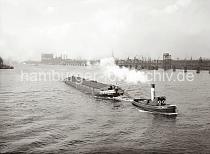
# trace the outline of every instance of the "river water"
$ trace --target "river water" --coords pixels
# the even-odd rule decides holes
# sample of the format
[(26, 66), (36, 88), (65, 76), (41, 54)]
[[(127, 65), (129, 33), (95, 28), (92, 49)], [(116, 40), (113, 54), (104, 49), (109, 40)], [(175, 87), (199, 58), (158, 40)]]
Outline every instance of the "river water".
[[(61, 66), (43, 65), (17, 65), (14, 70), (0, 70), (0, 153), (14, 153), (18, 152), (29, 153), (125, 153), (210, 153), (210, 74), (204, 71), (197, 75), (193, 70), (194, 77), (194, 81), (155, 82), (158, 95), (166, 95), (168, 103), (177, 105), (179, 114), (176, 118), (172, 118), (154, 115), (140, 110), (135, 107), (129, 102), (115, 102), (96, 100), (91, 96), (86, 94), (66, 85), (61, 81), (31, 81), (23, 80), (21, 73), (46, 72), (50, 70), (61, 72), (68, 72), (76, 74), (87, 72), (100, 74), (102, 70), (92, 67)], [(149, 97), (150, 93), (150, 84), (146, 82), (133, 84), (122, 81), (118, 84), (125, 89), (129, 95), (136, 97)], [(177, 70), (175, 75), (181, 71)]]

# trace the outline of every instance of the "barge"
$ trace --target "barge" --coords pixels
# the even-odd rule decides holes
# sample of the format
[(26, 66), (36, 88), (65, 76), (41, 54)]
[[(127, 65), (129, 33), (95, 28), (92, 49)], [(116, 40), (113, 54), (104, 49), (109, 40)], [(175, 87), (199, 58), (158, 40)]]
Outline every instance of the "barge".
[(80, 77), (71, 76), (71, 77), (66, 78), (64, 81), (66, 84), (71, 86), (88, 94), (90, 94), (97, 98), (106, 99), (114, 99), (120, 96), (124, 95), (124, 90), (123, 90), (119, 87), (114, 85), (110, 85), (102, 83), (92, 80), (85, 79)]

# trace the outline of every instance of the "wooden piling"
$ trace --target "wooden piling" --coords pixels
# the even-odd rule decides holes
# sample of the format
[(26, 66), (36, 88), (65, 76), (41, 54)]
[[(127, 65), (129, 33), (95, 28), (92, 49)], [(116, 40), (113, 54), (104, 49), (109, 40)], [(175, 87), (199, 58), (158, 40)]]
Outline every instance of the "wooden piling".
[(200, 67), (199, 67), (196, 69), (196, 73), (199, 74), (200, 72)]
[(176, 66), (175, 65), (171, 66), (173, 67), (173, 72), (177, 71), (176, 70)]
[(184, 70), (185, 74), (187, 71), (187, 67), (185, 65)]

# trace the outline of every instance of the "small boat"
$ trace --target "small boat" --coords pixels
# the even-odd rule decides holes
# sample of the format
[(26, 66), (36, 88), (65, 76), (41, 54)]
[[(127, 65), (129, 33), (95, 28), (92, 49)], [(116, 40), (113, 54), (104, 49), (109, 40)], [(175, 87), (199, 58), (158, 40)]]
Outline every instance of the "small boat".
[(95, 98), (101, 99), (114, 100), (118, 97), (124, 95), (124, 90), (123, 90), (119, 87), (115, 85), (110, 85), (102, 83), (92, 80), (85, 79), (80, 77), (78, 77), (72, 76), (67, 78), (63, 81), (67, 84), (75, 88), (84, 92), (85, 93), (94, 95)]
[(12, 66), (4, 65), (0, 65), (0, 69), (14, 69), (14, 67)]
[(133, 105), (143, 110), (154, 113), (158, 114), (169, 115), (177, 115), (177, 110), (176, 112), (177, 108), (176, 105), (172, 105), (168, 104), (165, 103), (166, 99), (166, 97), (164, 96), (159, 97), (155, 97), (155, 86), (156, 85), (152, 84), (151, 93), (151, 99), (134, 99), (132, 102)]
[(5, 65), (3, 62), (3, 60), (0, 56), (0, 69), (14, 69), (14, 67), (13, 66)]

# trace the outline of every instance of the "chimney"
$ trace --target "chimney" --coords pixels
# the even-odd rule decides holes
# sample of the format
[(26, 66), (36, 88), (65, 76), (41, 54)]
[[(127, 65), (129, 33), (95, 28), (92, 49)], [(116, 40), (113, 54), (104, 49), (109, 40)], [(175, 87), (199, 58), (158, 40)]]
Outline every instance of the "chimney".
[(151, 84), (151, 100), (153, 101), (155, 98), (155, 84)]

